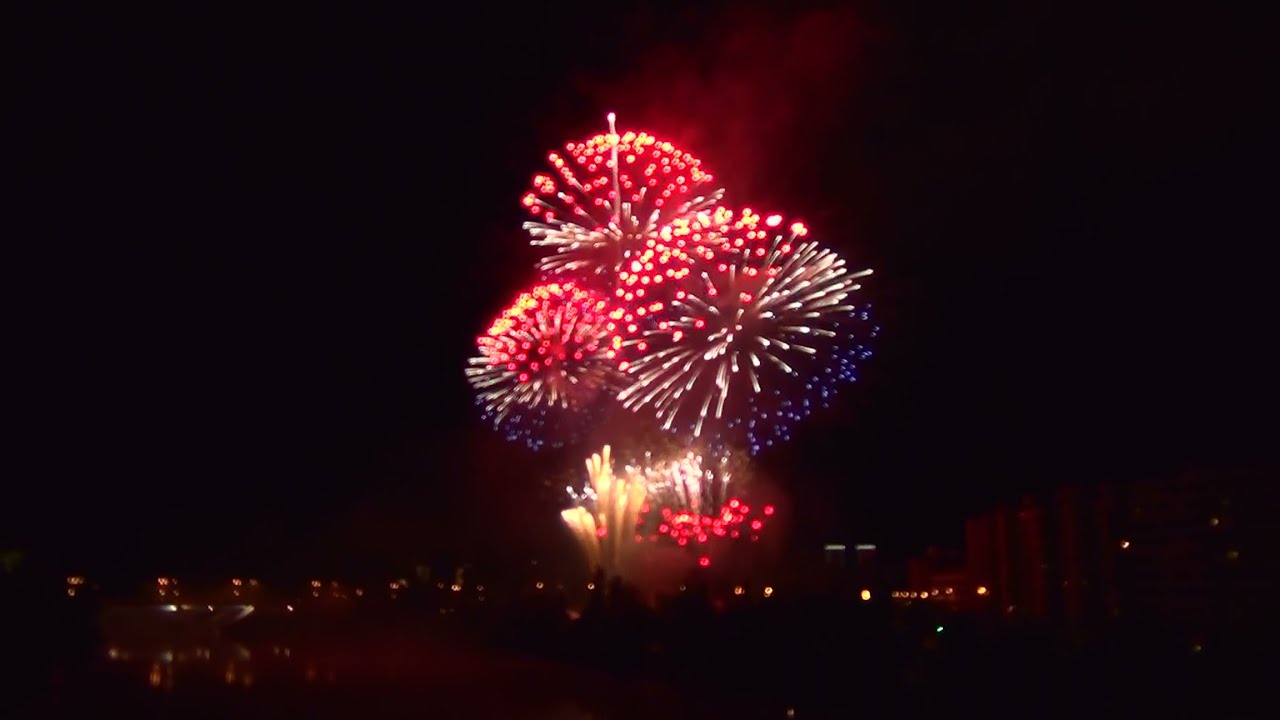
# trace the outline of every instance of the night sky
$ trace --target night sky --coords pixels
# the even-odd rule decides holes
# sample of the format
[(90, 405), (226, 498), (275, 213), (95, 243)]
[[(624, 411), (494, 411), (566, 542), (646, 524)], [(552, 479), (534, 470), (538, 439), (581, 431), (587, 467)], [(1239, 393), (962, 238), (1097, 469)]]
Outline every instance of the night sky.
[(533, 454), (501, 440), (480, 421), (461, 371), (477, 332), (534, 274), (519, 199), (550, 148), (602, 129), (605, 113), (683, 144), (718, 171), (732, 201), (798, 216), (853, 264), (877, 269), (866, 290), (883, 331), (860, 382), (760, 466), (790, 497), (797, 547), (824, 539), (871, 541), (909, 553), (931, 542), (958, 542), (963, 515), (1019, 493), (1060, 483), (1139, 477), (1195, 465), (1252, 464), (1276, 459), (1272, 279), (1258, 249), (1274, 242), (1274, 165), (1264, 159), (1264, 37), (1251, 19), (1028, 2), (811, 4), (780, 12), (755, 3), (647, 4), (535, 5), (513, 15), (494, 3), (463, 2), (447, 10), (210, 14), (49, 13), (18, 35), (17, 129), (7, 133), (16, 193), (10, 193), (8, 291), (11, 439), (0, 542), (84, 566), (177, 571), (357, 565), (371, 558), (447, 555), (503, 559), (560, 547), (556, 499), (542, 487), (549, 474), (580, 465), (580, 454)]

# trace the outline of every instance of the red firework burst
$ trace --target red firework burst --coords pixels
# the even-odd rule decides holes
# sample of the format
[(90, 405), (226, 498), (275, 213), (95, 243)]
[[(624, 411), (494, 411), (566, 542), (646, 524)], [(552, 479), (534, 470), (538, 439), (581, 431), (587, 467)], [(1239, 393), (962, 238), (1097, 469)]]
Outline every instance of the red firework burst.
[(717, 203), (723, 191), (711, 189), (712, 175), (704, 170), (701, 160), (669, 142), (645, 132), (616, 132), (613, 114), (609, 114), (610, 131), (581, 142), (567, 142), (564, 153), (552, 152), (547, 156), (554, 173), (534, 175), (532, 191), (525, 195), (522, 202), (536, 219), (525, 224), (536, 246), (551, 248), (555, 252), (542, 260), (539, 267), (547, 273), (573, 272), (613, 287), (618, 271), (630, 267), (662, 227)]
[(522, 294), (494, 320), (487, 333), (477, 338), (478, 355), (472, 358), (467, 374), (487, 415), (497, 427), (507, 423), (509, 439), (525, 439), (535, 450), (548, 440), (557, 445), (568, 438), (556, 437), (558, 425), (548, 414), (564, 410), (566, 416), (584, 411), (611, 382), (613, 350), (609, 346), (607, 300), (570, 282), (541, 284)]
[[(672, 541), (681, 547), (698, 544), (704, 544), (720, 539), (736, 540), (745, 537), (754, 542), (758, 540), (766, 525), (766, 518), (774, 513), (773, 505), (766, 505), (760, 513), (753, 514), (749, 505), (737, 498), (732, 498), (714, 515), (662, 507), (655, 533), (649, 534), (650, 541), (655, 542), (663, 540)], [(645, 522), (643, 515), (641, 521)]]

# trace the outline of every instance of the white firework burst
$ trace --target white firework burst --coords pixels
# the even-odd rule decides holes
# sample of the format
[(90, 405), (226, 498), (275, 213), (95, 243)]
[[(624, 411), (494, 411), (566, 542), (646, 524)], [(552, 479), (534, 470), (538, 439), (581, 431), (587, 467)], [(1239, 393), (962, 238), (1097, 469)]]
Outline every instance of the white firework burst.
[(808, 229), (794, 222), (786, 233), (767, 229), (781, 226), (781, 216), (770, 216), (761, 227), (759, 216), (746, 209), (738, 223), (711, 228), (692, 226), (704, 234), (704, 242), (693, 249), (693, 272), (680, 284), (665, 320), (642, 336), (648, 352), (627, 367), (629, 384), (618, 397), (631, 410), (652, 409), (667, 429), (689, 429), (696, 438), (711, 429), (716, 436), (739, 430), (754, 453), (762, 442), (788, 438), (788, 424), (809, 414), (813, 392), (825, 398), (837, 381), (853, 380), (853, 361), (869, 354), (854, 331), (856, 320), (866, 319), (865, 309), (852, 304), (850, 296), (861, 287), (857, 281), (873, 271), (851, 272), (838, 254), (803, 239)]
[(642, 464), (627, 466), (627, 471), (644, 479), (653, 502), (660, 507), (693, 513), (714, 513), (728, 501), (730, 484), (738, 467), (729, 451), (715, 452), (694, 447), (656, 461), (648, 452)]

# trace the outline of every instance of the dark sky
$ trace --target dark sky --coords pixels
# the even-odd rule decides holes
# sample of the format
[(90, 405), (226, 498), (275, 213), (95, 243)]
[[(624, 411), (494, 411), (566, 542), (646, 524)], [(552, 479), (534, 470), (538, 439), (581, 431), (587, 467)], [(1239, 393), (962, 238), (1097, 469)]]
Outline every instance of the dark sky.
[(477, 419), (461, 370), (475, 334), (533, 272), (518, 199), (549, 148), (601, 128), (604, 112), (686, 144), (720, 174), (734, 200), (799, 216), (854, 264), (877, 268), (868, 289), (884, 331), (862, 381), (786, 448), (762, 459), (762, 469), (786, 490), (801, 527), (795, 538), (867, 539), (906, 549), (956, 538), (963, 515), (1008, 495), (1061, 482), (1128, 477), (1196, 464), (1246, 464), (1275, 459), (1271, 281), (1258, 249), (1274, 242), (1274, 165), (1264, 160), (1265, 39), (1251, 18), (1036, 2), (797, 4), (783, 12), (752, 3), (543, 5), (512, 13), (495, 3), (467, 2), (443, 10), (266, 11), (49, 12), (19, 35), (16, 129), (7, 133), (17, 189), (8, 219), (10, 404), (17, 412), (0, 539), (75, 562), (149, 568), (361, 562), (386, 550), (499, 557), (556, 545), (556, 506), (539, 487), (546, 474), (581, 463), (578, 455), (534, 455), (501, 441)]

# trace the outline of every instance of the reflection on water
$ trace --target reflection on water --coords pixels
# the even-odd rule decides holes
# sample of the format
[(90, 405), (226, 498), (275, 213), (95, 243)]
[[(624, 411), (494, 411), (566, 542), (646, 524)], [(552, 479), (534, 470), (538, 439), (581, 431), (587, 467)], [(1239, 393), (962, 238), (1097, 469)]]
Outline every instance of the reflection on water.
[[(58, 717), (91, 714), (107, 706), (122, 717), (453, 717), (550, 718), (570, 720), (665, 717), (708, 717), (703, 698), (689, 697), (638, 679), (599, 673), (588, 667), (563, 665), (490, 648), (441, 631), (439, 626), (409, 624), (403, 627), (334, 632), (326, 628), (283, 633), (274, 625), (258, 626), (247, 636), (216, 625), (178, 622), (134, 609), (130, 613), (105, 614), (100, 629), (102, 643), (91, 660), (67, 673), (36, 702), (33, 717)], [(721, 698), (714, 707), (738, 718), (784, 717), (783, 708), (737, 707)]]
[[(101, 653), (102, 673), (96, 679), (100, 688), (105, 685), (114, 706), (136, 714), (154, 709), (188, 708), (218, 716), (266, 716), (345, 717), (362, 715), (371, 705), (389, 704), (380, 710), (380, 716), (551, 718), (570, 720), (615, 717), (585, 709), (573, 698), (562, 697), (572, 683), (535, 678), (532, 683), (507, 683), (511, 673), (498, 660), (491, 678), (481, 669), (432, 675), (452, 658), (439, 656), (444, 648), (419, 647), (417, 653), (405, 644), (377, 642), (362, 647), (360, 643), (302, 648), (282, 643), (244, 643), (214, 636), (187, 644), (163, 642), (161, 638), (127, 638), (115, 635)], [(118, 693), (131, 699), (121, 704)], [(428, 696), (430, 711), (421, 705)]]
[(337, 669), (318, 657), (296, 654), (292, 647), (275, 644), (263, 648), (255, 654), (243, 644), (214, 638), (208, 643), (184, 647), (122, 642), (116, 637), (116, 643), (106, 648), (106, 660), (123, 668), (127, 675), (146, 680), (149, 687), (171, 691), (179, 682), (202, 683), (215, 678), (232, 688), (252, 688), (261, 674), (277, 682), (287, 682), (292, 679), (305, 684), (325, 683), (332, 684), (338, 679)]

